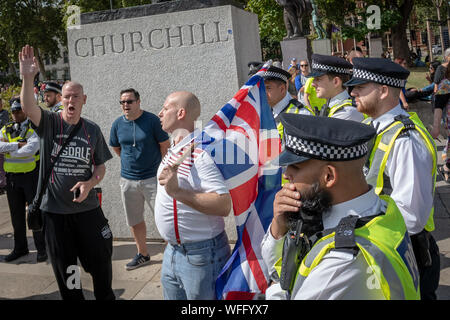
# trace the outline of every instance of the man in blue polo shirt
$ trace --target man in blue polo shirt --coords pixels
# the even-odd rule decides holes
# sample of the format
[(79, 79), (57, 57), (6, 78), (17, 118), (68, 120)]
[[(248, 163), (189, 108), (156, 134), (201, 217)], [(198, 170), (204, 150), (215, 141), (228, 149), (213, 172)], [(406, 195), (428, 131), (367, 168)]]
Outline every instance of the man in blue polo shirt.
[(150, 263), (150, 259), (146, 245), (146, 227), (144, 217), (144, 202), (146, 202), (153, 211), (151, 199), (156, 192), (156, 174), (160, 163), (170, 145), (168, 134), (162, 130), (159, 118), (155, 115), (140, 108), (140, 97), (138, 92), (131, 88), (120, 91), (120, 102), (124, 115), (115, 120), (112, 126), (110, 134), (110, 144), (115, 152), (121, 159), (121, 176), (120, 183), (122, 200), (127, 219), (127, 223), (130, 227), (136, 243), (138, 253), (126, 267), (128, 271)]

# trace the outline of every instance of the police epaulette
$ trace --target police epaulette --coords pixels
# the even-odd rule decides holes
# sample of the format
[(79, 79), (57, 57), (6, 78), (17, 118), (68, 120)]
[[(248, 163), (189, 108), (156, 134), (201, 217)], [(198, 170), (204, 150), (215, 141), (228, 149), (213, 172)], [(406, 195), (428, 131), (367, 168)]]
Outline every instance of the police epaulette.
[(408, 117), (403, 115), (399, 115), (394, 118), (395, 121), (399, 121), (402, 122), (404, 126), (404, 130), (411, 130), (415, 129), (415, 125), (413, 121)]
[(397, 140), (399, 138), (405, 137), (409, 137), (410, 135), (409, 130), (407, 129), (403, 129), (405, 130), (402, 130), (400, 134), (397, 136)]

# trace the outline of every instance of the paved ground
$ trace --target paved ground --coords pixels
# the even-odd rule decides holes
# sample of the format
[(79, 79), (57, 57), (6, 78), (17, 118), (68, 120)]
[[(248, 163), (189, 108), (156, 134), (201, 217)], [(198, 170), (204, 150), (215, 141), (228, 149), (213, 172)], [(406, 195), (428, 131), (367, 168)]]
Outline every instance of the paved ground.
[[(12, 262), (6, 264), (3, 260), (13, 247), (12, 229), (6, 195), (1, 195), (0, 201), (0, 299), (58, 300), (60, 297), (57, 285), (51, 266), (48, 262), (36, 263), (36, 253), (31, 232), (28, 230), (28, 242), (31, 253)], [(124, 267), (136, 253), (136, 248), (133, 242), (125, 241), (114, 241), (113, 258), (113, 288), (117, 299), (130, 300), (162, 300), (162, 290), (160, 282), (160, 274), (164, 242), (148, 242), (148, 247), (151, 258), (151, 264), (132, 271), (126, 271)], [(81, 282), (86, 299), (94, 299), (91, 277), (82, 270), (81, 277)]]
[[(1, 195), (0, 201), (0, 299), (14, 299), (53, 300), (60, 299), (56, 283), (50, 263), (36, 263), (36, 253), (30, 231), (28, 237), (30, 254), (11, 263), (5, 263), (3, 259), (13, 247), (12, 231), (6, 195)], [(133, 242), (125, 241), (114, 241), (113, 266), (113, 288), (117, 298), (125, 300), (155, 300), (162, 299), (162, 290), (160, 282), (160, 273), (164, 244), (160, 242), (147, 242), (152, 261), (150, 265), (131, 271), (126, 271), (123, 266), (134, 256), (136, 248)], [(450, 300), (450, 185), (443, 182), (442, 178), (438, 175), (435, 200), (435, 217), (436, 229), (433, 233), (440, 249), (441, 259), (441, 271), (440, 286), (438, 290), (438, 298), (442, 300)], [(94, 299), (91, 280), (90, 276), (82, 272), (82, 285), (87, 299)], [(442, 142), (438, 142), (438, 148), (442, 151)], [(441, 157), (439, 152), (439, 159), (442, 164)]]

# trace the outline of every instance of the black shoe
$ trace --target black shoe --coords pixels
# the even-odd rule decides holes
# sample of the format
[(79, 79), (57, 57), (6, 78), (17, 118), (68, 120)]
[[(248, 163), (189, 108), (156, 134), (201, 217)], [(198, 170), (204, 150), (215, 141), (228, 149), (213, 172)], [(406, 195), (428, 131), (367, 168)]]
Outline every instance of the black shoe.
[(15, 260), (19, 258), (28, 254), (30, 252), (27, 250), (28, 251), (18, 252), (14, 250), (11, 253), (6, 256), (5, 255), (4, 261), (6, 262), (10, 262)]
[(46, 252), (40, 253), (38, 251), (37, 256), (37, 263), (43, 262), (47, 261), (48, 257)]

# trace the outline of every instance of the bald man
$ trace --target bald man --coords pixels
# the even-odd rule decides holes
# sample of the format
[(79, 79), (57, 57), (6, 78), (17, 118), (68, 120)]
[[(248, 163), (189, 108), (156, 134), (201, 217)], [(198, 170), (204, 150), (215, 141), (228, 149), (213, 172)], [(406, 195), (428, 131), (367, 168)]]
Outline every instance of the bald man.
[(352, 65), (353, 63), (353, 58), (357, 58), (364, 57), (363, 53), (361, 51), (357, 50), (351, 50), (347, 57), (347, 61), (351, 63)]
[[(79, 260), (86, 271), (92, 275), (95, 298), (99, 300), (111, 300), (116, 299), (111, 287), (112, 279), (112, 234), (107, 221), (103, 213), (94, 187), (103, 179), (106, 170), (105, 163), (112, 157), (99, 126), (93, 122), (80, 116), (87, 99), (81, 84), (74, 82), (67, 82), (62, 89), (62, 98), (63, 110), (57, 113), (42, 109), (38, 106), (34, 96), (33, 85), (34, 78), (39, 71), (39, 65), (34, 55), (33, 48), (27, 45), (19, 53), (20, 70), (23, 81), (21, 91), (22, 108), (32, 123), (34, 128), (40, 139), (40, 173), (37, 194), (41, 191), (43, 183), (48, 184), (40, 205), (43, 216), (45, 236), (50, 259), (61, 295), (64, 300), (85, 300), (79, 282), (73, 280), (73, 268)], [(55, 162), (48, 181), (44, 181), (60, 149), (70, 134), (75, 129), (73, 138)]]
[[(164, 255), (161, 276), (165, 300), (206, 300), (215, 299), (215, 281), (220, 271), (230, 255), (230, 248), (225, 230), (224, 217), (228, 215), (231, 209), (231, 198), (222, 175), (209, 154), (193, 144), (194, 140), (202, 131), (193, 126), (201, 111), (200, 102), (194, 94), (182, 91), (169, 94), (159, 114), (163, 130), (172, 135), (172, 144), (162, 161), (157, 173), (158, 181), (155, 205), (155, 219), (159, 233), (168, 242)], [(186, 154), (186, 159), (179, 159)]]

